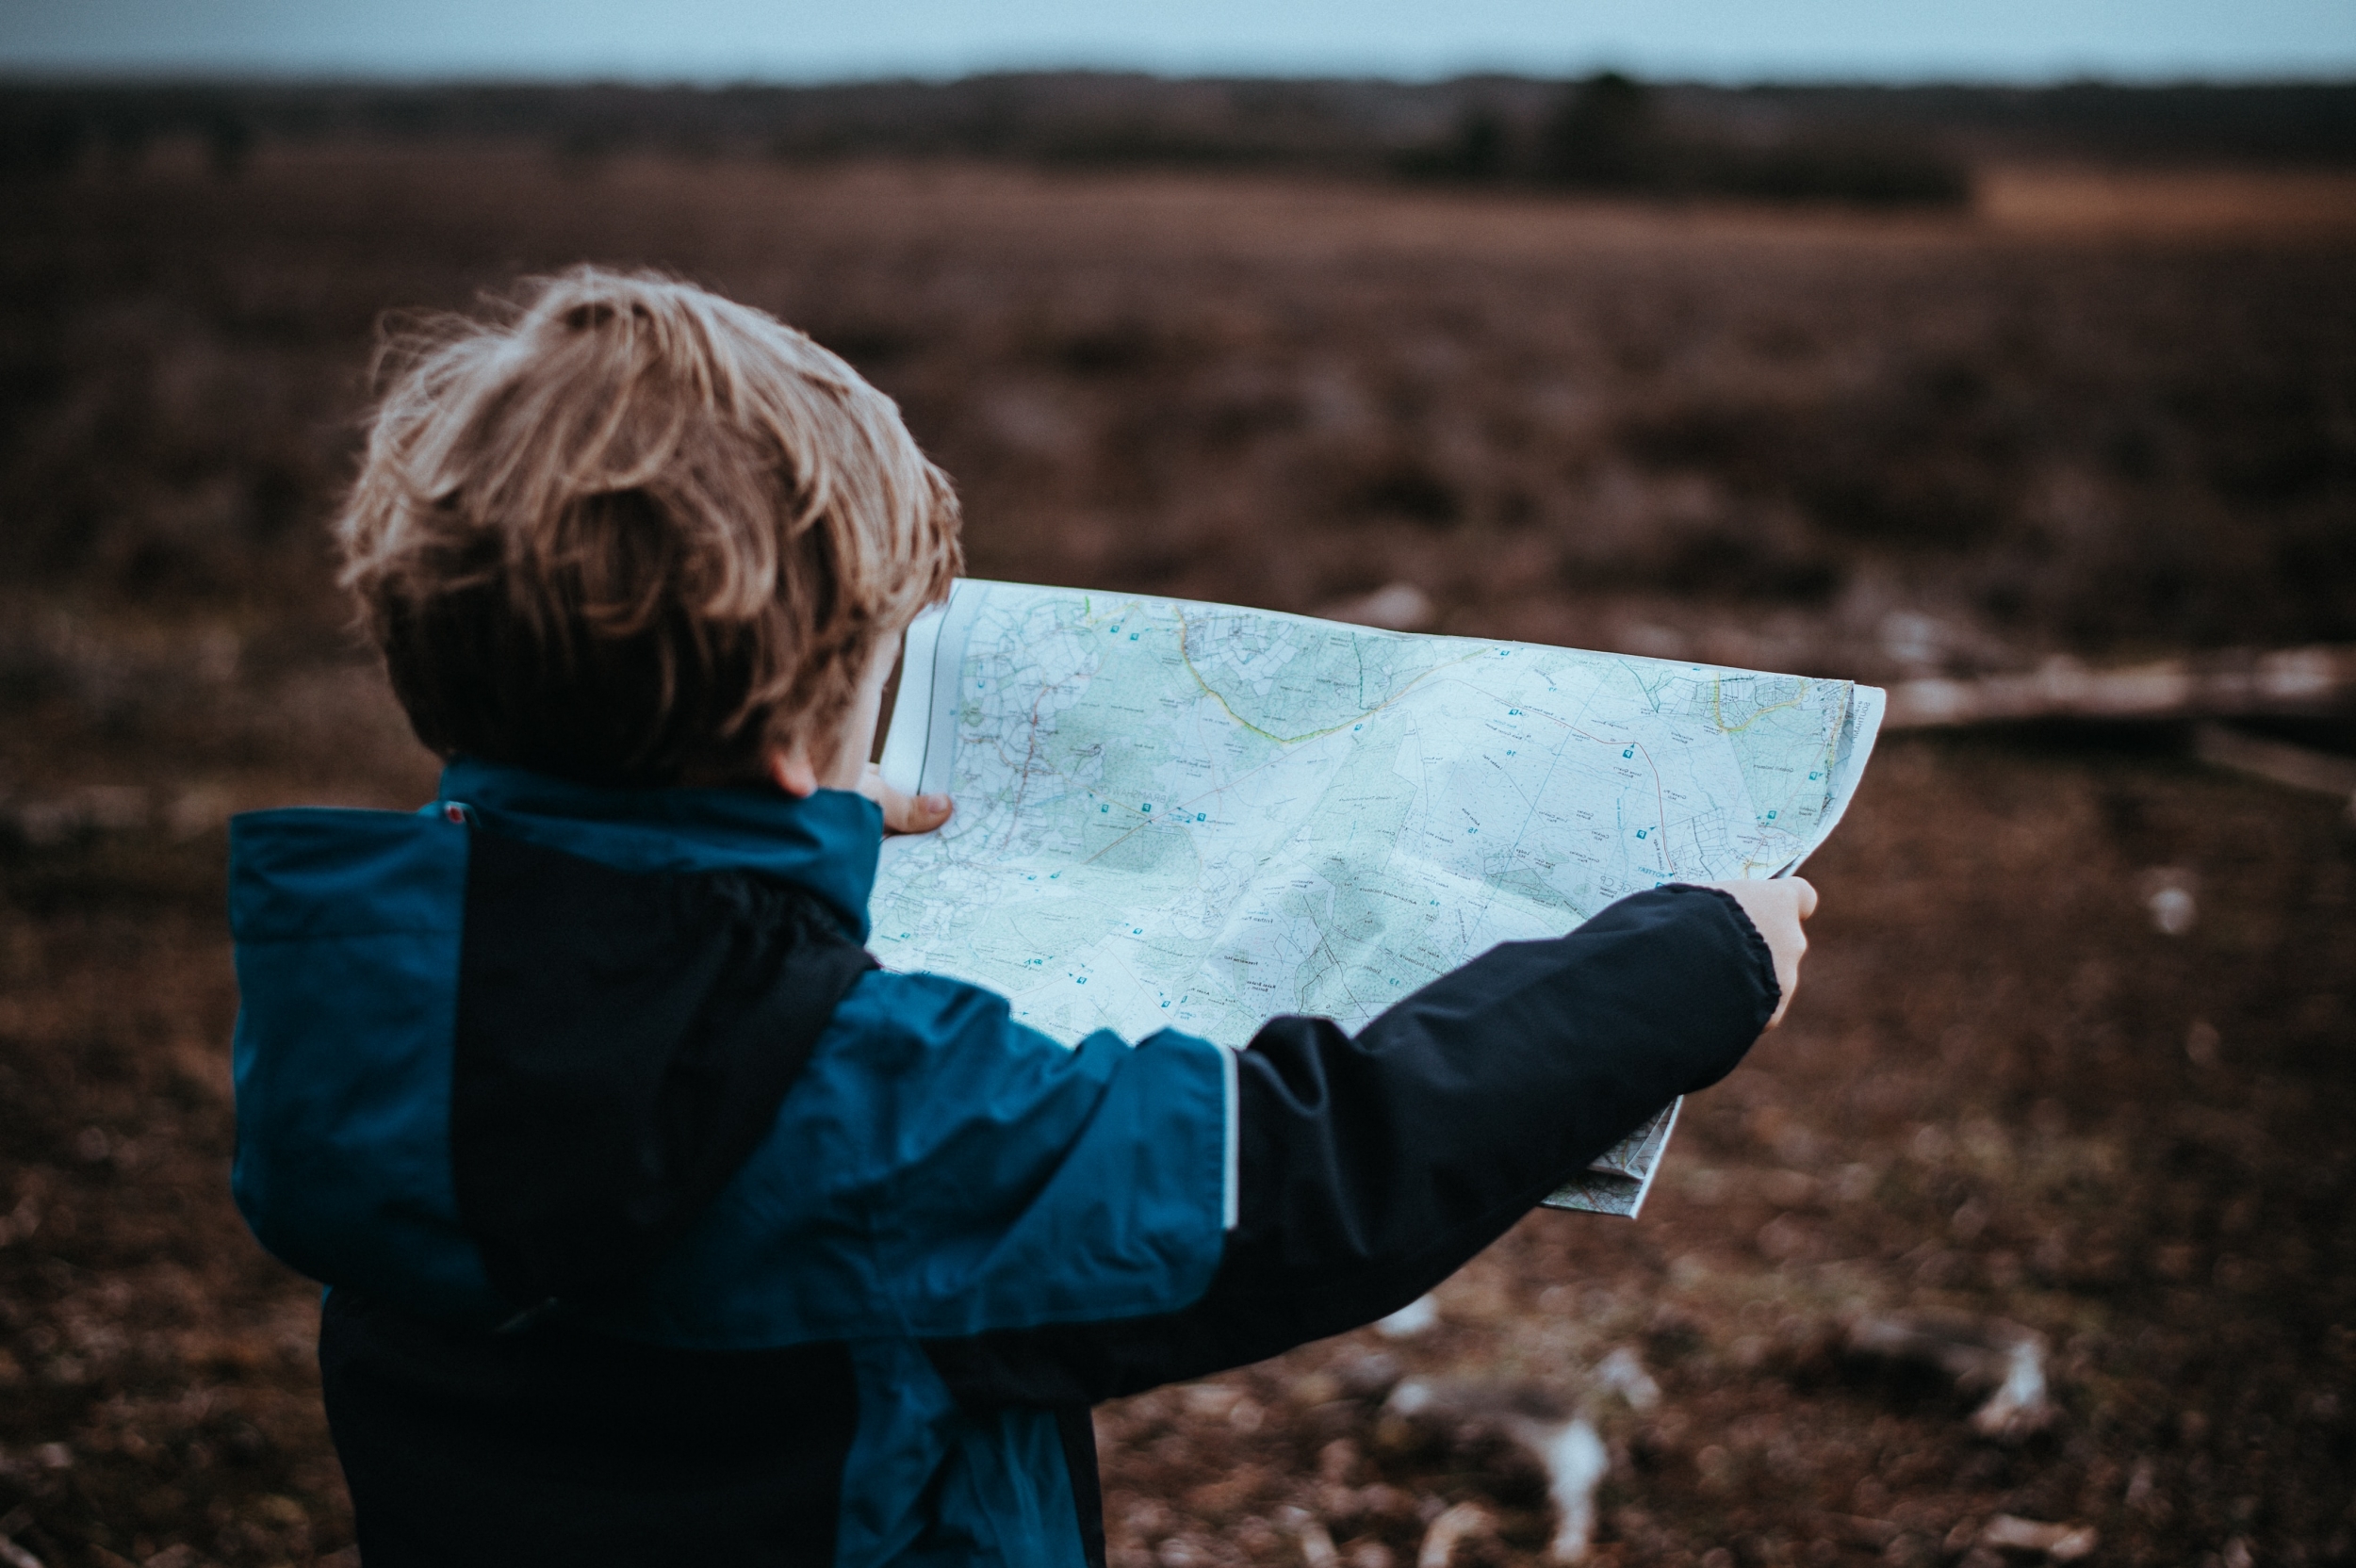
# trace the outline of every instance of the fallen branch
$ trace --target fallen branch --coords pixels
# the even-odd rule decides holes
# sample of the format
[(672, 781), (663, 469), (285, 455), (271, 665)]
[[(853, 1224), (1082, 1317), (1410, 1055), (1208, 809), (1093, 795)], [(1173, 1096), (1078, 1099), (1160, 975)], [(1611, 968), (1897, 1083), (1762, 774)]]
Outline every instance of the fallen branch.
[(2356, 813), (2356, 760), (2244, 733), (2220, 723), (2203, 723), (2194, 731), (2194, 753), (2201, 761), (2292, 788), (2342, 796), (2348, 800), (2351, 813)]
[(2045, 1428), (2054, 1417), (2045, 1377), (2046, 1341), (2035, 1331), (1996, 1319), (1973, 1320), (1942, 1313), (1860, 1317), (1849, 1330), (1846, 1346), (1853, 1356), (1933, 1366), (1953, 1378), (1961, 1393), (1988, 1396), (1970, 1418), (1972, 1429), (1982, 1436), (2015, 1442)]
[(1989, 1520), (1977, 1538), (1980, 1545), (2021, 1551), (2042, 1552), (2055, 1561), (2069, 1562), (2090, 1555), (2099, 1544), (2099, 1532), (2090, 1527), (2039, 1522), (2000, 1513)]
[(2274, 651), (2228, 651), (2108, 670), (2093, 670), (2071, 659), (2055, 658), (2033, 672), (1972, 679), (1926, 678), (1894, 683), (1889, 690), (1884, 729), (1920, 729), (2049, 719), (2170, 720), (2319, 713), (2356, 704), (2356, 646), (2339, 645)]
[(34, 1521), (30, 1509), (20, 1505), (0, 1519), (0, 1564), (8, 1568), (45, 1568), (40, 1559), (14, 1541), (13, 1537)]
[(1477, 1504), (1466, 1502), (1457, 1504), (1446, 1510), (1432, 1520), (1421, 1543), (1416, 1559), (1416, 1568), (1448, 1568), (1456, 1546), (1464, 1539), (1487, 1533), (1494, 1525), (1490, 1515)]
[(1321, 617), (1402, 632), (1428, 631), (1436, 617), (1436, 609), (1427, 593), (1410, 582), (1393, 582), (1364, 596), (1324, 606), (1316, 612)]
[(1399, 1383), (1384, 1405), (1385, 1414), (1434, 1428), (1446, 1440), (1463, 1446), (1487, 1439), (1500, 1439), (1523, 1450), (1544, 1473), (1556, 1516), (1556, 1531), (1546, 1551), (1547, 1562), (1573, 1565), (1586, 1560), (1595, 1522), (1595, 1493), (1610, 1468), (1610, 1453), (1593, 1424), (1550, 1392), (1532, 1385), (1411, 1380)]
[(1340, 1559), (1330, 1533), (1323, 1523), (1304, 1510), (1288, 1508), (1280, 1514), (1280, 1523), (1293, 1534), (1299, 1545), (1304, 1568), (1339, 1568)]

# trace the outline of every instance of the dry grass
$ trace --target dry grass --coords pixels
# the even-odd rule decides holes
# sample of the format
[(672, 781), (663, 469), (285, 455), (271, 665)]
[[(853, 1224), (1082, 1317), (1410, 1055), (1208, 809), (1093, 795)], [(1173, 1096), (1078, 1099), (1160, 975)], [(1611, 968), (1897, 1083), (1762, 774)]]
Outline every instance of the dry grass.
[(2343, 240), (2356, 228), (2356, 174), (2335, 170), (2131, 170), (2032, 166), (1984, 170), (1975, 191), (1975, 206), (1987, 222), (2008, 233), (2053, 237), (2210, 239)]

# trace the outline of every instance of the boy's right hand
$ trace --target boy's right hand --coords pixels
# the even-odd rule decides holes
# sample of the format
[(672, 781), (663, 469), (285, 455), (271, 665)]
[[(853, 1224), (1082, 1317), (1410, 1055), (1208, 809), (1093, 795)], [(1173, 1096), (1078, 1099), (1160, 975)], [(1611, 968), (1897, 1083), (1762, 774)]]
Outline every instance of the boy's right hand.
[(862, 775), (858, 791), (882, 807), (887, 834), (911, 834), (930, 831), (943, 825), (953, 813), (953, 804), (947, 793), (910, 794), (884, 782), (878, 764), (868, 763)]
[(1739, 880), (1702, 884), (1730, 895), (1740, 904), (1769, 948), (1781, 994), (1777, 1004), (1765, 1028), (1775, 1029), (1782, 1020), (1798, 983), (1800, 964), (1808, 943), (1801, 926), (1815, 911), (1819, 898), (1811, 883), (1796, 876), (1764, 880)]

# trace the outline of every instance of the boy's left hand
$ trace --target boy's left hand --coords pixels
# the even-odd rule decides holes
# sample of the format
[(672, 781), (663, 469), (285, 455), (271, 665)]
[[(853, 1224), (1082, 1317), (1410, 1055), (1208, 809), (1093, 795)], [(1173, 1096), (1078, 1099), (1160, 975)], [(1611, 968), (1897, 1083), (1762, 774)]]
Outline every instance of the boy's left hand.
[(868, 763), (861, 776), (858, 791), (882, 807), (886, 833), (909, 834), (931, 831), (945, 823), (954, 811), (953, 802), (946, 793), (909, 794), (884, 782), (878, 764)]

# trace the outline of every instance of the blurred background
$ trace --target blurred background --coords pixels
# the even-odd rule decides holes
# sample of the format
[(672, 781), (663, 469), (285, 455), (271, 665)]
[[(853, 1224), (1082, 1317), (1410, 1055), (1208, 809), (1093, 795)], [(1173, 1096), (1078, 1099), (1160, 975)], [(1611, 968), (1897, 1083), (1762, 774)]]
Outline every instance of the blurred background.
[[(0, 1560), (61, 1568), (357, 1561), (312, 1365), (317, 1290), (259, 1254), (230, 1208), (225, 815), (296, 801), (411, 807), (434, 780), (335, 595), (323, 528), (357, 454), (373, 336), (387, 312), (461, 308), (575, 260), (673, 270), (802, 325), (884, 387), (964, 494), (973, 572), (1870, 680), (1893, 689), (1893, 721), (1849, 821), (1810, 868), (1825, 902), (1792, 1021), (1688, 1113), (1642, 1220), (1536, 1215), (1405, 1319), (1101, 1414), (1115, 1564), (1525, 1564), (1570, 1558), (1624, 1564), (2325, 1563), (2356, 1560), (2356, 13), (2341, 6), (1990, 6), (1932, 18), (1885, 7), (1200, 6), (1148, 19), (1083, 6), (629, 8), (19, 0), (0, 12)], [(1603, 1463), (1567, 1473), (1574, 1422), (1595, 1434)]]

